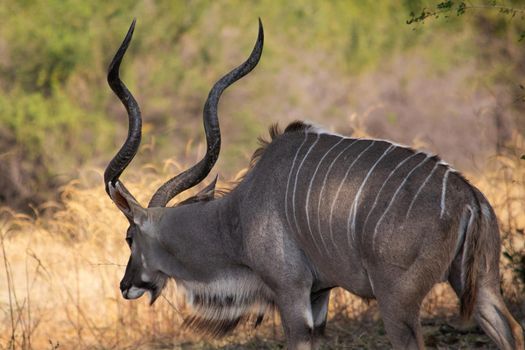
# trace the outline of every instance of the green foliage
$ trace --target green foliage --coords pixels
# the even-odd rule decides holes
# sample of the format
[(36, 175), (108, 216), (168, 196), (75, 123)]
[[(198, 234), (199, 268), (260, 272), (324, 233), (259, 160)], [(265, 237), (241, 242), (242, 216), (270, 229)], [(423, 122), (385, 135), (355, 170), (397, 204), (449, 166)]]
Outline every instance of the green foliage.
[(73, 149), (79, 152), (73, 156), (85, 159), (91, 152), (86, 153), (84, 147), (78, 147), (79, 143), (90, 141), (91, 145), (100, 146), (99, 142), (109, 135), (104, 135), (104, 130), (108, 130), (109, 125), (102, 116), (90, 113), (67, 98), (64, 91), (57, 88), (47, 95), (39, 91), (22, 94), (15, 90), (5, 95), (0, 95), (0, 108), (2, 112), (0, 116), (2, 124), (10, 130), (20, 146), (24, 148), (30, 158), (41, 156), (57, 159), (64, 161), (64, 154), (52, 154), (57, 150)]
[[(436, 4), (435, 6), (423, 7), (417, 15), (414, 11), (410, 11), (410, 17), (406, 22), (408, 25), (413, 24), (424, 23), (424, 21), (430, 18), (437, 19), (441, 17), (448, 19), (452, 16), (461, 16), (467, 13), (494, 11), (500, 15), (504, 16), (515, 21), (521, 21), (521, 24), (515, 24), (515, 26), (522, 27), (525, 19), (525, 8), (518, 8), (519, 1), (500, 1), (494, 0), (486, 1), (480, 1), (476, 3), (460, 1), (447, 0)], [(525, 30), (519, 28), (518, 37), (518, 41), (525, 39)]]
[[(14, 148), (21, 149), (25, 160), (41, 159), (51, 174), (65, 174), (67, 179), (81, 163), (106, 161), (125, 138), (126, 124), (124, 111), (105, 83), (107, 65), (133, 17), (138, 19), (136, 35), (122, 66), (123, 79), (139, 101), (144, 115), (144, 139), (148, 143), (154, 135), (160, 148), (154, 153), (158, 158), (180, 156), (188, 139), (203, 140), (200, 118), (204, 98), (214, 81), (237, 64), (251, 48), (256, 30), (256, 17), (262, 17), (266, 31), (265, 55), (261, 65), (267, 73), (256, 83), (247, 78), (243, 88), (231, 93), (235, 96), (222, 103), (221, 112), (235, 124), (223, 133), (231, 150), (224, 148), (226, 163), (233, 173), (246, 164), (246, 157), (255, 143), (255, 136), (262, 133), (267, 121), (259, 117), (263, 107), (256, 102), (278, 99), (272, 87), (275, 80), (292, 68), (305, 75), (311, 75), (313, 59), (323, 63), (327, 57), (331, 66), (324, 67), (340, 74), (363, 74), (400, 53), (408, 53), (415, 48), (439, 68), (454, 65), (461, 53), (473, 49), (464, 37), (466, 24), (451, 19), (445, 24), (435, 21), (422, 30), (404, 25), (409, 11), (418, 12), (422, 5), (420, 0), (396, 0), (378, 6), (377, 1), (316, 1), (302, 0), (289, 2), (232, 0), (221, 2), (197, 1), (137, 1), (25, 0), (0, 2), (0, 136), (0, 154)], [(438, 4), (440, 11), (457, 10), (459, 3), (448, 1)], [(301, 97), (291, 96), (287, 103), (300, 109)], [(345, 115), (340, 111), (334, 106), (334, 114)], [(448, 45), (431, 45), (437, 41)]]
[[(343, 66), (355, 72), (371, 66), (397, 47), (406, 45), (414, 36), (398, 25), (405, 14), (397, 9), (399, 4), (378, 7), (371, 1), (350, 3), (346, 1), (324, 2), (299, 1), (279, 5), (272, 1), (249, 2), (233, 0), (219, 4), (200, 1), (117, 2), (69, 0), (0, 2), (0, 77), (0, 127), (26, 151), (28, 157), (44, 156), (51, 161), (69, 159), (68, 165), (110, 150), (113, 130), (107, 116), (108, 103), (117, 103), (104, 83), (106, 67), (115, 48), (133, 17), (138, 17), (138, 31), (124, 64), (124, 78), (132, 90), (138, 83), (144, 91), (143, 109), (150, 111), (148, 121), (160, 127), (176, 128), (183, 121), (168, 118), (165, 112), (173, 108), (178, 112), (197, 111), (212, 81), (232, 63), (223, 61), (227, 41), (219, 37), (216, 28), (238, 28), (234, 38), (243, 38), (243, 47), (235, 48), (240, 52), (248, 51), (251, 42), (244, 39), (243, 30), (253, 32), (256, 13), (262, 15), (271, 39), (267, 41), (266, 65), (275, 65), (272, 53), (298, 60), (305, 52), (316, 51), (332, 52)], [(180, 52), (182, 38), (194, 43), (194, 52)], [(245, 124), (245, 130), (252, 137), (254, 126)], [(64, 165), (57, 165), (63, 171)]]

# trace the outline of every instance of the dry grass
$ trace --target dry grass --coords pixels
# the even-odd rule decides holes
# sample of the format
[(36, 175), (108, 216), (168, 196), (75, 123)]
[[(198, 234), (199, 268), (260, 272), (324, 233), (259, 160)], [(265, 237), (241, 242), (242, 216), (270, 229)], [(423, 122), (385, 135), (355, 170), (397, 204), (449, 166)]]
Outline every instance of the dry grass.
[[(277, 315), (270, 316), (257, 331), (250, 325), (245, 325), (233, 335), (220, 341), (203, 341), (180, 327), (182, 318), (189, 313), (172, 282), (154, 307), (148, 307), (146, 298), (130, 302), (123, 299), (118, 288), (129, 252), (123, 240), (127, 222), (109, 200), (103, 189), (101, 172), (97, 170), (85, 170), (81, 179), (70, 183), (62, 189), (61, 203), (49, 203), (35, 211), (33, 216), (23, 215), (4, 208), (0, 213), (1, 264), (0, 287), (0, 349), (53, 349), (92, 348), (96, 349), (167, 348), (214, 348), (233, 343), (243, 345), (224, 347), (228, 349), (245, 348), (282, 348), (282, 335)], [(495, 208), (501, 222), (504, 250), (507, 256), (502, 258), (505, 297), (513, 306), (513, 311), (524, 324), (523, 286), (525, 241), (523, 231), (525, 227), (525, 160), (519, 160), (525, 149), (524, 140), (516, 136), (512, 153), (505, 157), (495, 157), (490, 161), (491, 167), (481, 176), (470, 178), (487, 196)], [(331, 301), (327, 348), (389, 348), (375, 302), (369, 304), (337, 289)], [(475, 332), (467, 335), (449, 330), (445, 322), (456, 314), (457, 300), (446, 285), (439, 285), (430, 294), (424, 303), (422, 315), (428, 346), (440, 348), (491, 347), (491, 343), (483, 336)], [(146, 203), (149, 196), (168, 175), (179, 171), (180, 165), (169, 160), (158, 174), (151, 165), (140, 170), (141, 177), (131, 178), (126, 184), (142, 203)]]

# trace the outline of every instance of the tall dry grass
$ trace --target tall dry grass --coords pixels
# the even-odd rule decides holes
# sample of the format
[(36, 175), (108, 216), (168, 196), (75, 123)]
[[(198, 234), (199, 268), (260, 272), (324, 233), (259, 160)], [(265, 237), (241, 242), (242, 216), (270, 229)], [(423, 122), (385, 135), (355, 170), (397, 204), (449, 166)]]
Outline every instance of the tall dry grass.
[[(4, 207), (0, 212), (0, 349), (108, 349), (187, 347), (214, 347), (230, 342), (241, 343), (255, 348), (280, 346), (282, 337), (277, 316), (270, 316), (258, 330), (247, 324), (230, 337), (216, 342), (206, 342), (181, 328), (183, 317), (189, 312), (175, 286), (172, 282), (154, 306), (149, 307), (146, 298), (130, 302), (122, 298), (118, 287), (129, 253), (123, 237), (128, 223), (104, 193), (101, 169), (81, 171), (81, 178), (61, 188), (61, 203), (51, 203), (34, 210), (34, 215), (23, 215)], [(501, 262), (505, 297), (514, 306), (514, 310), (524, 324), (523, 301), (525, 270), (525, 160), (520, 160), (520, 156), (525, 153), (525, 141), (516, 135), (509, 155), (494, 157), (485, 173), (468, 176), (487, 196), (493, 205), (500, 219), (504, 250)], [(377, 321), (379, 316), (374, 302), (367, 303), (339, 290), (331, 300), (329, 333), (336, 334), (330, 341), (333, 346), (349, 345), (366, 347), (386, 340), (366, 338), (367, 330), (354, 323), (355, 328), (348, 328), (343, 320)], [(169, 175), (177, 172), (183, 167), (175, 162), (167, 161), (159, 172), (152, 166), (147, 166), (131, 175), (126, 175), (126, 184), (142, 203), (146, 203), (152, 193)], [(431, 292), (423, 306), (422, 318), (447, 317), (456, 313), (457, 300), (446, 285), (440, 285)], [(260, 340), (252, 343), (253, 337)]]

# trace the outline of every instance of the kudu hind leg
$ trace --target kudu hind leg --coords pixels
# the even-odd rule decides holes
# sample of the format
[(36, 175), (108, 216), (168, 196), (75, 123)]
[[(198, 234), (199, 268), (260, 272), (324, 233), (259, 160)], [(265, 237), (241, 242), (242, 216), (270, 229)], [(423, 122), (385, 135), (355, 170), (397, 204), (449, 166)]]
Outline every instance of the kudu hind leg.
[(399, 303), (396, 297), (378, 298), (378, 302), (381, 314), (388, 337), (394, 349), (424, 349), (424, 342), (421, 327), (419, 321), (420, 302), (408, 303)]
[(496, 343), (500, 349), (513, 349), (524, 350), (524, 345), (523, 330), (519, 324), (514, 319), (508, 310), (503, 300), (498, 288), (485, 285), (478, 290), (475, 313), (475, 318), (481, 327)]
[[(499, 289), (499, 279), (497, 272), (493, 272), (491, 276), (485, 272), (480, 278), (475, 307), (474, 317), (486, 334), (497, 344), (500, 349), (513, 349), (524, 350), (524, 346), (523, 331), (520, 325), (514, 319), (506, 307)], [(461, 272), (459, 259), (453, 263), (449, 276), (449, 282), (459, 298), (462, 293)]]
[(425, 349), (424, 340), (419, 318), (420, 312), (420, 308), (424, 298), (432, 288), (433, 285), (437, 282), (427, 270), (421, 269), (412, 269), (414, 270), (400, 271), (397, 275), (393, 273), (387, 276), (383, 274), (381, 278), (375, 277), (373, 285), (376, 286), (374, 293), (377, 300), (387, 335), (394, 349)]

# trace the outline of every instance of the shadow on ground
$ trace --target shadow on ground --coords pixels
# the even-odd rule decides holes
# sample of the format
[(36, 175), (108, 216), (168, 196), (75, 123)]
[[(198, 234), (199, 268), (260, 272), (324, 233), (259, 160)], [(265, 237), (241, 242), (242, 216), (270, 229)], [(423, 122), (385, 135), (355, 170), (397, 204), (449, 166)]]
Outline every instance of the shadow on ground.
[[(328, 325), (325, 339), (320, 349), (392, 349), (388, 340), (382, 322), (378, 321), (333, 320)], [(431, 349), (497, 349), (494, 343), (483, 332), (478, 326), (463, 330), (453, 327), (448, 320), (441, 318), (429, 318), (422, 320), (426, 348)], [(226, 350), (257, 349), (263, 350), (286, 349), (280, 333), (276, 338), (256, 336), (240, 344), (236, 336), (232, 336), (229, 345), (220, 346), (208, 343), (180, 343), (176, 344), (168, 342), (152, 345), (144, 348), (159, 350), (164, 349), (191, 349), (206, 350), (217, 349)]]

